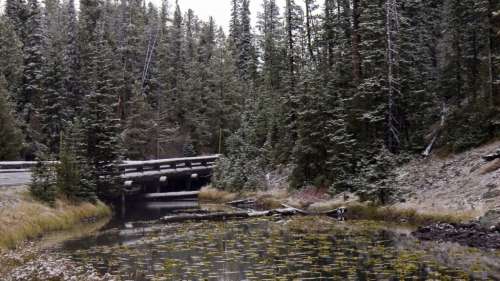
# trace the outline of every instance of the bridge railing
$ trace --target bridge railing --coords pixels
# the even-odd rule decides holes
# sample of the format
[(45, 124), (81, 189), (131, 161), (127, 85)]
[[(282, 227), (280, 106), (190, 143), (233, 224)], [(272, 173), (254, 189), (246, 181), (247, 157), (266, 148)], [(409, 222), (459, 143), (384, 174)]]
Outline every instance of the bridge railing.
[[(3, 161), (5, 162), (0, 162), (0, 170), (28, 170), (33, 168), (39, 163), (35, 161)], [(43, 163), (52, 164), (56, 164), (59, 162), (57, 161), (45, 161)]]
[(126, 178), (145, 177), (150, 176), (152, 177), (160, 175), (164, 175), (170, 173), (174, 174), (179, 172), (202, 171), (212, 169), (220, 155), (214, 155), (210, 156), (206, 156), (185, 158), (179, 158), (159, 160), (141, 161), (130, 161), (126, 163), (118, 165), (122, 177)]
[[(213, 166), (215, 162), (221, 155), (212, 155), (210, 156), (206, 156), (183, 158), (177, 158), (157, 160), (139, 161), (124, 161), (124, 163), (118, 165), (120, 172), (124, 173), (148, 171), (170, 169), (174, 170), (176, 169), (198, 167), (208, 167)], [(7, 161), (5, 162), (0, 162), (0, 170), (28, 170), (33, 168), (39, 163), (35, 161)], [(47, 161), (46, 164), (57, 164), (59, 161)]]

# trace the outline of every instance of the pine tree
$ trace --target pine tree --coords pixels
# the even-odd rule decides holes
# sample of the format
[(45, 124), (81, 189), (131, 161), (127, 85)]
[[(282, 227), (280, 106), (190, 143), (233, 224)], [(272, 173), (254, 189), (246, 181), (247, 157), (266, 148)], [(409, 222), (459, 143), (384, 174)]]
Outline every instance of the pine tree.
[(67, 125), (68, 120), (64, 109), (69, 106), (66, 102), (64, 94), (62, 59), (58, 54), (51, 54), (51, 58), (44, 67), (44, 92), (41, 98), (39, 113), (41, 124), (41, 132), (43, 136), (43, 142), (48, 149), (48, 153), (51, 155), (57, 155), (59, 151), (60, 145), (61, 133)]
[(362, 59), (362, 65), (363, 73), (362, 80), (359, 85), (353, 98), (355, 118), (360, 122), (359, 127), (355, 128), (359, 131), (359, 136), (364, 142), (362, 146), (368, 150), (367, 154), (373, 153), (372, 149), (377, 150), (379, 149), (384, 140), (384, 123), (387, 104), (387, 87), (386, 83), (387, 79), (386, 65), (386, 33), (385, 26), (386, 18), (383, 1), (371, 1), (369, 2), (363, 2), (363, 12), (360, 17), (360, 35), (363, 39), (360, 46), (360, 52)]
[[(63, 170), (59, 171), (58, 179), (63, 186), (61, 191), (71, 199), (78, 201), (84, 201), (93, 202), (98, 199), (97, 192), (98, 178), (99, 174), (93, 165), (89, 162), (89, 146), (87, 130), (84, 126), (85, 119), (81, 120), (77, 117), (67, 135), (67, 139), (63, 143), (60, 159)], [(78, 182), (75, 182), (75, 177), (78, 177)], [(74, 161), (76, 161), (77, 165), (73, 165)]]
[[(37, 142), (39, 137), (37, 135), (40, 130), (40, 123), (37, 110), (41, 107), (41, 100), (44, 89), (43, 79), (44, 75), (44, 65), (45, 61), (43, 49), (44, 39), (44, 33), (42, 23), (42, 14), (37, 0), (29, 0), (29, 8), (30, 16), (27, 21), (26, 30), (27, 35), (26, 42), (23, 49), (24, 53), (23, 83), (19, 98), (17, 101), (17, 110), (22, 118), (26, 125), (24, 132), (27, 143), (32, 146), (31, 150), (36, 150)], [(29, 159), (33, 155), (27, 155)]]
[[(155, 136), (156, 125), (155, 122), (155, 117), (145, 98), (145, 96), (139, 93), (132, 101), (130, 106), (131, 110), (123, 132), (124, 144), (128, 158), (136, 160), (144, 160), (151, 159), (155, 152), (155, 151), (151, 149)], [(136, 84), (136, 89), (139, 88)]]
[(284, 77), (284, 81), (286, 85), (282, 103), (284, 104), (284, 117), (280, 122), (280, 126), (284, 136), (279, 145), (281, 147), (280, 158), (286, 161), (290, 154), (290, 148), (294, 148), (297, 137), (298, 124), (297, 123), (300, 97), (297, 88), (300, 83), (300, 68), (302, 65), (302, 47), (301, 35), (304, 34), (303, 29), (303, 10), (296, 4), (294, 0), (287, 0), (285, 9), (286, 55), (286, 71)]
[(19, 158), (22, 145), (22, 136), (20, 131), (17, 126), (17, 123), (13, 115), (13, 111), (10, 106), (8, 102), (8, 94), (6, 81), (2, 73), (0, 72), (0, 161), (16, 160)]
[(113, 68), (111, 50), (105, 37), (102, 22), (98, 22), (95, 32), (96, 41), (92, 42), (91, 66), (89, 75), (91, 79), (89, 84), (91, 85), (85, 97), (84, 104), (82, 124), (85, 133), (86, 153), (86, 161), (89, 169), (82, 169), (82, 179), (89, 182), (90, 186), (97, 178), (97, 194), (100, 198), (114, 195), (118, 192), (120, 181), (115, 164), (121, 161), (121, 143), (119, 138), (120, 126), (120, 121), (112, 107), (116, 102), (118, 95), (114, 81), (117, 70)]
[(63, 64), (64, 66), (63, 72), (64, 86), (64, 94), (63, 96), (66, 102), (65, 105), (64, 114), (69, 122), (72, 120), (80, 113), (82, 100), (81, 91), (79, 81), (79, 73), (80, 67), (79, 63), (80, 55), (78, 45), (78, 25), (74, 3), (74, 0), (69, 0), (66, 8), (65, 15), (67, 19), (66, 31), (67, 35), (64, 50)]
[(264, 12), (259, 17), (258, 27), (261, 33), (260, 40), (260, 48), (262, 51), (262, 56), (263, 64), (261, 73), (267, 89), (277, 90), (282, 87), (283, 71), (284, 66), (283, 49), (283, 27), (281, 21), (279, 8), (277, 5), (275, 0), (264, 0), (262, 5)]
[(241, 0), (231, 0), (231, 19), (229, 25), (229, 46), (235, 57), (236, 57), (237, 52), (239, 44), (240, 35), (241, 23), (241, 18), (240, 20), (241, 14)]
[(245, 81), (252, 81), (255, 77), (254, 52), (255, 52), (253, 44), (253, 36), (251, 32), (250, 13), (250, 7), (249, 9), (250, 1), (248, 0), (242, 0), (240, 14), (240, 23), (238, 35), (238, 42), (237, 46), (238, 50), (238, 67), (240, 74), (241, 79)]
[(78, 201), (86, 198), (80, 198), (81, 195), (79, 193), (81, 187), (80, 184), (81, 180), (80, 173), (80, 165), (77, 160), (77, 157), (73, 151), (76, 144), (70, 144), (66, 140), (61, 143), (61, 148), (59, 154), (59, 162), (56, 167), (57, 177), (57, 185), (58, 191), (62, 194), (67, 198), (74, 201)]
[(22, 38), (22, 39), (26, 38), (26, 20), (30, 17), (30, 13), (28, 5), (22, 0), (5, 0), (5, 15), (11, 25), (12, 25), (17, 37)]
[(30, 185), (30, 192), (35, 198), (39, 200), (50, 204), (54, 204), (57, 196), (57, 182), (55, 166), (52, 164), (46, 164), (49, 159), (43, 151), (39, 151), (39, 155), (37, 157), (37, 163), (32, 172), (32, 181)]
[(16, 101), (18, 97), (18, 93), (21, 88), (21, 86), (23, 75), (23, 58), (22, 43), (13, 26), (6, 16), (0, 16), (0, 71), (5, 77), (7, 85), (6, 86), (10, 95), (9, 97), (12, 101)]

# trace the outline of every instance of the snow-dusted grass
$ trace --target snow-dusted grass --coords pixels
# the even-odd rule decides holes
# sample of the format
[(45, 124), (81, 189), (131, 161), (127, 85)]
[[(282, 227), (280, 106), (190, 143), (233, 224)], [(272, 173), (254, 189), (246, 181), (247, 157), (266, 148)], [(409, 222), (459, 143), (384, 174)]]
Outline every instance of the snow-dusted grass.
[(69, 229), (78, 223), (89, 219), (106, 217), (111, 215), (111, 209), (102, 202), (94, 204), (89, 203), (73, 204), (63, 200), (58, 200), (54, 207), (50, 207), (34, 200), (25, 195), (21, 201), (8, 208), (0, 209), (0, 249), (10, 248), (14, 247), (23, 241), (33, 239), (50, 232)]

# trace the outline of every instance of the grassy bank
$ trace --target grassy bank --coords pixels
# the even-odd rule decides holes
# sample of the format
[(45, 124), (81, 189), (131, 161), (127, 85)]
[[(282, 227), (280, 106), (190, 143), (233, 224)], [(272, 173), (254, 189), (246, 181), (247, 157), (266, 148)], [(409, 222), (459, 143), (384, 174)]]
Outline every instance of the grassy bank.
[(58, 200), (54, 207), (50, 207), (34, 200), (28, 195), (23, 195), (21, 200), (10, 207), (0, 209), (0, 250), (14, 247), (23, 241), (39, 237), (47, 233), (55, 231), (66, 230), (83, 221), (111, 216), (111, 209), (102, 202), (94, 204), (89, 203), (73, 204), (63, 200)]
[(271, 192), (257, 192), (245, 194), (237, 194), (206, 187), (201, 190), (200, 197), (201, 201), (207, 203), (226, 203), (233, 200), (251, 198), (256, 199), (256, 208), (269, 209), (278, 208), (285, 204), (298, 208), (303, 209), (313, 214), (321, 214), (335, 209), (342, 206), (347, 207), (348, 211), (346, 215), (347, 219), (352, 220), (374, 221), (405, 224), (415, 226), (421, 226), (439, 222), (454, 223), (458, 223), (468, 221), (474, 219), (475, 214), (471, 212), (443, 212), (437, 213), (421, 211), (414, 209), (406, 209), (389, 206), (377, 206), (352, 202), (341, 203), (337, 200), (316, 202), (309, 205), (304, 205), (300, 204), (300, 199), (294, 197), (285, 191), (281, 192), (276, 190)]

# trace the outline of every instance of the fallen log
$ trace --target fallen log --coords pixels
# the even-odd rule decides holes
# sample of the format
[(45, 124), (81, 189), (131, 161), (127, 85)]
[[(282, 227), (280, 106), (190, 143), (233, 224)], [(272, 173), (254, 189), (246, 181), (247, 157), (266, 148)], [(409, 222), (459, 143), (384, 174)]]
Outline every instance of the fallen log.
[(223, 221), (233, 219), (240, 219), (260, 217), (270, 216), (273, 215), (288, 216), (300, 214), (295, 208), (286, 208), (282, 209), (277, 209), (266, 211), (256, 211), (226, 212), (222, 212), (203, 214), (182, 214), (162, 217), (159, 221), (159, 223), (174, 223), (190, 221)]
[(306, 215), (310, 215), (310, 213), (304, 210), (300, 209), (294, 207), (283, 203), (283, 204), (280, 205), (283, 206), (283, 207), (288, 209), (292, 209), (299, 213)]
[(256, 200), (254, 199), (244, 199), (240, 200), (232, 201), (225, 204), (235, 207), (242, 208), (247, 207), (251, 207), (255, 206), (256, 202)]
[(500, 158), (500, 149), (497, 150), (497, 151), (491, 154), (484, 156), (483, 157), (483, 158), (485, 161), (490, 162)]

